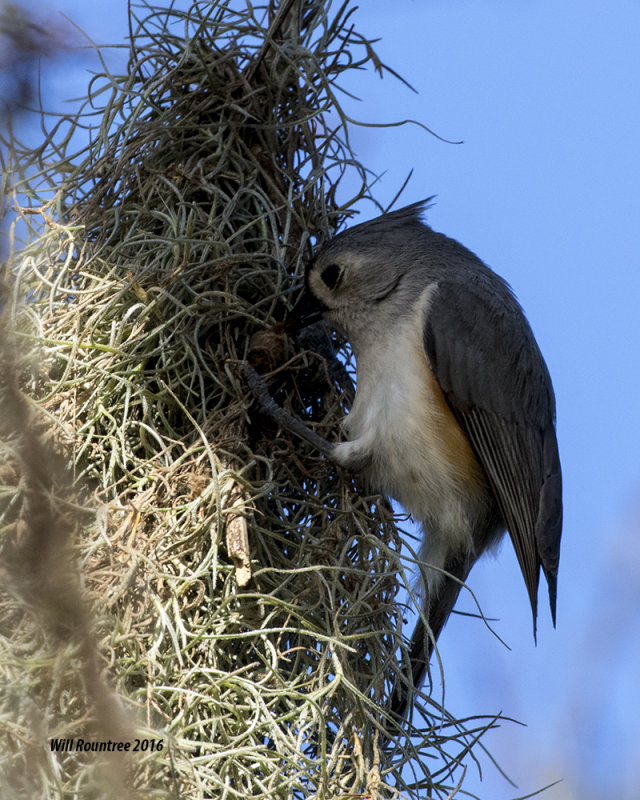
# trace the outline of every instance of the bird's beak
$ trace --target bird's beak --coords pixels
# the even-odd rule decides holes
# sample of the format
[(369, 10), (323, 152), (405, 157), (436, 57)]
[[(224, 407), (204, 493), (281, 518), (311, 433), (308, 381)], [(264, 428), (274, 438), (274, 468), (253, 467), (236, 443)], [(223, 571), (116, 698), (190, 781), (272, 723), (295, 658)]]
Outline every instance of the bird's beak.
[(288, 333), (296, 333), (308, 326), (320, 320), (327, 309), (325, 305), (312, 295), (307, 288), (305, 288), (295, 305), (287, 317), (284, 324)]

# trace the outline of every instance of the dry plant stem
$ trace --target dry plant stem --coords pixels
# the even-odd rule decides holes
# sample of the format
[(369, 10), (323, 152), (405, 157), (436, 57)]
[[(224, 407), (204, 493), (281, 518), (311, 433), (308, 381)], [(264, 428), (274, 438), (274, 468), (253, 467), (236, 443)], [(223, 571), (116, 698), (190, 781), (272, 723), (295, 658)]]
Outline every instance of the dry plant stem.
[[(236, 574), (236, 581), (239, 587), (245, 587), (250, 581), (252, 576), (250, 551), (247, 520), (243, 514), (232, 510), (228, 514), (225, 533), (227, 551), (235, 566)], [(233, 510), (245, 507), (249, 499), (247, 493), (243, 491), (241, 487), (236, 487), (230, 494), (230, 505)]]

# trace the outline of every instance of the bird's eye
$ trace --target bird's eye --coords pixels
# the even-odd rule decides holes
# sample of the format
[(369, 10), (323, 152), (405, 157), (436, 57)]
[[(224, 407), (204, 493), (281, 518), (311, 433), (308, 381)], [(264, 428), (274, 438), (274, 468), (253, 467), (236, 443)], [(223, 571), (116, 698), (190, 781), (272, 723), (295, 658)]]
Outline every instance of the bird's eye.
[(322, 280), (328, 288), (332, 290), (336, 289), (342, 276), (342, 269), (337, 263), (331, 263), (322, 270), (321, 275)]

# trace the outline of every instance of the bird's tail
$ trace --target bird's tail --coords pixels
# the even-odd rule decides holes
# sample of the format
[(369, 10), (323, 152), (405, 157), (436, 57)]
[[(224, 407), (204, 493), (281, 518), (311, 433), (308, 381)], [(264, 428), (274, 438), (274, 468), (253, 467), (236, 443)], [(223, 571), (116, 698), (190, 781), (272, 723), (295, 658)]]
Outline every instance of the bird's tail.
[(470, 557), (466, 555), (462, 557), (449, 558), (445, 564), (443, 578), (433, 596), (427, 597), (428, 611), (427, 615), (428, 629), (425, 625), (424, 618), (420, 617), (413, 632), (409, 649), (410, 670), (411, 678), (397, 677), (391, 700), (391, 715), (398, 719), (403, 719), (406, 715), (410, 698), (419, 687), (429, 669), (429, 664), (436, 642), (452, 611), (462, 587), (470, 571), (472, 563)]

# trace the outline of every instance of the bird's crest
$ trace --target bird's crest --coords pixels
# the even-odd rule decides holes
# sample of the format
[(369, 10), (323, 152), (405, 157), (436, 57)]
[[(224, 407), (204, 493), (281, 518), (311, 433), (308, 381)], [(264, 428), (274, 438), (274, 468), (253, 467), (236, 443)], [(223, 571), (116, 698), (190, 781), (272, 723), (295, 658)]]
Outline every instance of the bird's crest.
[(365, 228), (370, 232), (376, 230), (387, 231), (413, 223), (422, 223), (422, 216), (426, 210), (434, 205), (431, 201), (435, 200), (435, 195), (387, 213), (384, 213), (380, 216), (369, 221), (363, 222), (349, 228), (346, 232), (354, 233)]

